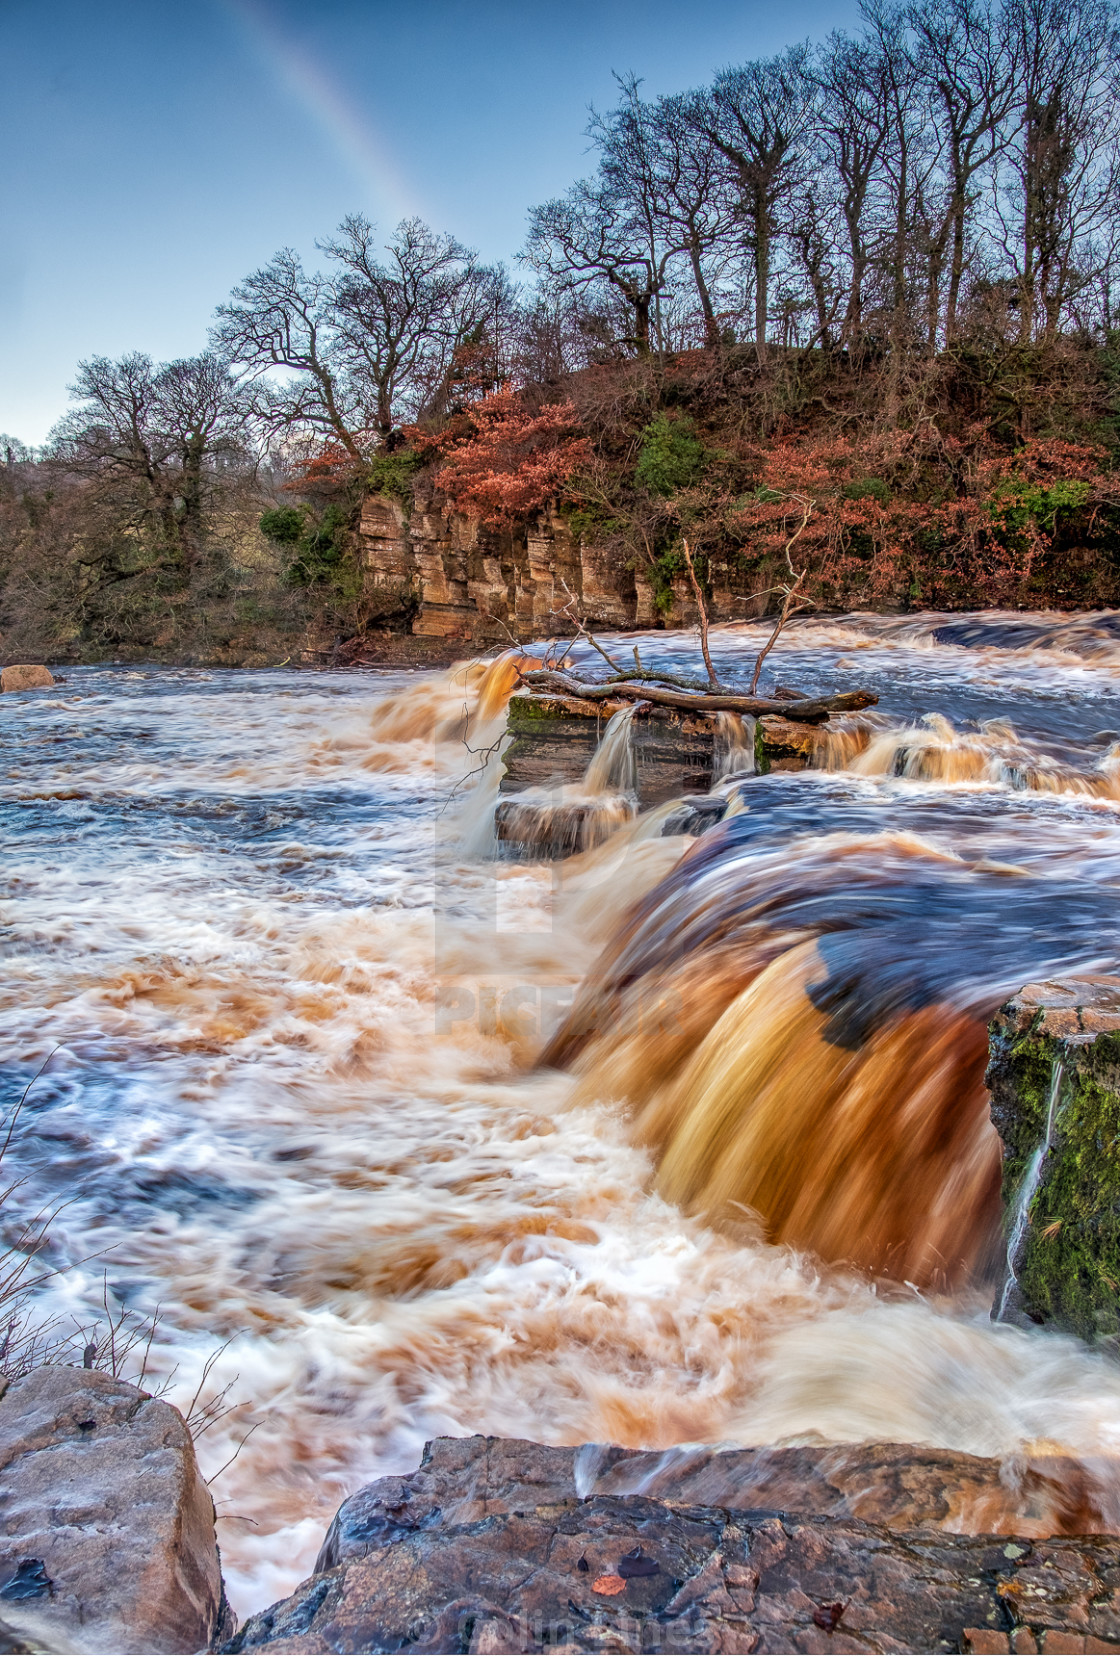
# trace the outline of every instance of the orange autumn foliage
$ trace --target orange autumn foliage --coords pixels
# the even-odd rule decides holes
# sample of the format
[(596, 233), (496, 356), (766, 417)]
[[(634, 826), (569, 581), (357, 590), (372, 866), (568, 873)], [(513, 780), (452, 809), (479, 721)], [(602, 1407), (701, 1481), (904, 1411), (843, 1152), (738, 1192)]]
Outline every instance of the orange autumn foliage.
[(447, 431), (427, 440), (427, 448), (443, 458), (433, 480), (456, 508), (494, 528), (520, 520), (547, 504), (576, 469), (590, 457), (588, 440), (573, 433), (580, 420), (572, 402), (546, 404), (535, 413), (526, 407), (519, 393), (507, 385), (480, 398)]
[(727, 527), (744, 550), (759, 556), (778, 553), (788, 537), (792, 495), (813, 500), (812, 517), (799, 541), (802, 556), (812, 567), (815, 588), (827, 600), (834, 594), (860, 592), (864, 603), (887, 602), (907, 587), (942, 593), (958, 585), (989, 603), (1012, 602), (1051, 545), (1058, 524), (1078, 514), (1090, 527), (1096, 512), (1120, 504), (1120, 482), (1103, 468), (1104, 452), (1090, 445), (1051, 440), (1029, 442), (1014, 453), (994, 454), (945, 436), (926, 446), (915, 433), (892, 432), (855, 440), (790, 438), (756, 450), (753, 457), (761, 483), (753, 495), (738, 499), (726, 516)]

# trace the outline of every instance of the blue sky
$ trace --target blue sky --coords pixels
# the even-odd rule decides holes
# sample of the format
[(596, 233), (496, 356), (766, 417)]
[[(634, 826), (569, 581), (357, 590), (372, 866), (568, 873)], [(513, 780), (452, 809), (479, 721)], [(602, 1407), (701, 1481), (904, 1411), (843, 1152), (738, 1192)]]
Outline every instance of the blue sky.
[(308, 256), (346, 212), (363, 211), (386, 229), (413, 212), (497, 259), (511, 260), (521, 244), (527, 206), (562, 191), (586, 166), (586, 106), (612, 101), (612, 70), (637, 72), (650, 94), (705, 82), (717, 68), (853, 22), (855, 4), (703, 0), (234, 0), (0, 0), (0, 431), (39, 443), (66, 406), (66, 387), (79, 357), (144, 349), (161, 360), (201, 349), (212, 310), (237, 280), (286, 244)]

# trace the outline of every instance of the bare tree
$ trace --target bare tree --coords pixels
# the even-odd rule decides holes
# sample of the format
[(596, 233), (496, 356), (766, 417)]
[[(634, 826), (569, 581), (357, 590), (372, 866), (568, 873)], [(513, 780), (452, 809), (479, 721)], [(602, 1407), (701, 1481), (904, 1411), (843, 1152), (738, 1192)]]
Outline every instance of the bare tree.
[(688, 96), (663, 97), (650, 104), (641, 99), (639, 81), (632, 75), (617, 78), (622, 97), (618, 106), (604, 116), (593, 112), (588, 130), (600, 151), (601, 176), (618, 198), (630, 204), (636, 221), (644, 222), (653, 260), (678, 255), (688, 262), (702, 317), (704, 343), (717, 344), (721, 332), (706, 261), (728, 257), (735, 223), (735, 195), (728, 190), (721, 155), (690, 118)]
[(815, 87), (808, 72), (810, 49), (803, 44), (773, 58), (722, 71), (709, 94), (691, 101), (689, 108), (696, 130), (716, 147), (728, 165), (737, 195), (737, 208), (753, 267), (755, 340), (760, 359), (765, 357), (772, 281), (777, 245), (784, 228), (783, 213), (803, 168), (812, 121)]
[[(296, 252), (286, 248), (235, 288), (228, 303), (218, 306), (212, 344), (231, 362), (245, 368), (252, 381), (255, 413), (274, 432), (300, 429), (338, 443), (356, 463), (363, 458), (363, 438), (371, 417), (349, 372), (338, 325), (336, 284), (322, 273), (306, 273)], [(300, 378), (278, 383), (271, 372), (278, 368), (294, 371)]]
[(1054, 339), (1066, 306), (1095, 276), (1095, 241), (1115, 220), (1118, 181), (1117, 36), (1114, 11), (1106, 0), (1008, 0), (1009, 24), (1018, 72), (1014, 130), (999, 198), (1005, 248), (1018, 288), (1020, 340)]
[(819, 90), (815, 124), (825, 173), (836, 176), (836, 191), (843, 223), (848, 272), (847, 296), (840, 331), (841, 340), (850, 350), (860, 342), (863, 332), (868, 276), (882, 232), (883, 156), (889, 133), (888, 103), (881, 54), (876, 44), (834, 32), (815, 61), (814, 72)]
[(658, 244), (644, 215), (614, 187), (610, 179), (602, 176), (574, 184), (568, 193), (531, 210), (529, 235), (522, 257), (534, 270), (564, 291), (583, 294), (605, 287), (620, 299), (628, 319), (627, 341), (642, 357), (651, 354), (654, 302), (668, 285), (670, 266), (679, 249)]
[(244, 460), (251, 433), (246, 397), (224, 363), (212, 353), (157, 366), (143, 353), (132, 353), (114, 361), (99, 356), (80, 363), (72, 393), (77, 405), (52, 432), (51, 451), (71, 472), (127, 485), (137, 523), (157, 528), (151, 555), (180, 563), (189, 574), (203, 551), (206, 502), (221, 484), (223, 468)]
[(483, 327), (504, 292), (502, 278), (479, 263), (477, 254), (413, 217), (397, 226), (379, 259), (374, 227), (361, 215), (350, 215), (321, 249), (340, 272), (331, 285), (331, 317), (340, 361), (344, 363), (347, 382), (358, 388), (379, 434), (388, 435), (402, 411), (414, 418), (447, 376), (457, 348)]
[[(940, 129), (945, 180), (940, 221), (933, 229), (927, 301), (927, 334), (932, 345), (942, 318), (945, 340), (954, 338), (972, 221), (979, 196), (979, 182), (1008, 145), (1007, 120), (1015, 100), (1015, 56), (1009, 40), (1006, 11), (996, 11), (984, 0), (921, 0), (907, 9), (907, 20), (915, 38), (917, 61), (922, 85), (928, 89), (930, 110)], [(939, 282), (946, 278), (942, 313)]]

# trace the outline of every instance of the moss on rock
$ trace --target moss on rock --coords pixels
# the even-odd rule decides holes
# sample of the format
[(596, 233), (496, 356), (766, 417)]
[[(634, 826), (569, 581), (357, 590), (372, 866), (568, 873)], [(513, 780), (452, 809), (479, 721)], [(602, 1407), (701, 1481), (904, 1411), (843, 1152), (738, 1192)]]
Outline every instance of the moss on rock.
[(1001, 1009), (991, 1026), (991, 1058), (987, 1078), (992, 1097), (991, 1115), (1004, 1147), (1003, 1201), (1009, 1242), (1005, 1281), (997, 1301), (1008, 1320), (1051, 1323), (1091, 1341), (1120, 1342), (1120, 980), (1100, 980), (1029, 986)]

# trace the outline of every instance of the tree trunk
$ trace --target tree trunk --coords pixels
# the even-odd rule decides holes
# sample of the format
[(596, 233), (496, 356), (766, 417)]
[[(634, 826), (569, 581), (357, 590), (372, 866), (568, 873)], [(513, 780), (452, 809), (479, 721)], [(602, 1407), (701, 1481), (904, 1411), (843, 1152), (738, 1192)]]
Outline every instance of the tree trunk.
[(694, 238), (689, 245), (689, 256), (703, 316), (704, 324), (705, 343), (710, 348), (719, 344), (720, 332), (706, 279), (704, 275), (699, 246)]
[(760, 198), (755, 205), (755, 319), (756, 351), (760, 362), (766, 361), (771, 249), (771, 229), (765, 204)]

